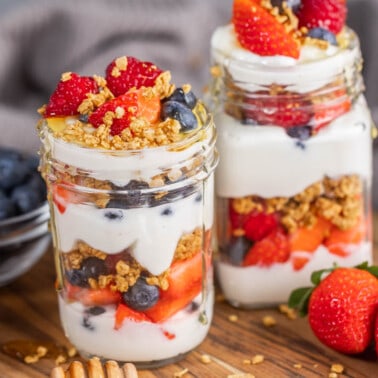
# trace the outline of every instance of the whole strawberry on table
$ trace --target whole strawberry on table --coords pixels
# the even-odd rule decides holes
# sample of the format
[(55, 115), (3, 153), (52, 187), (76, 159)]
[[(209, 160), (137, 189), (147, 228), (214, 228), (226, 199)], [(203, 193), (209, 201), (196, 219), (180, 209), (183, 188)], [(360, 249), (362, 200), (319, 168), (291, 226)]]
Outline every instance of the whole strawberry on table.
[(366, 262), (353, 268), (336, 267), (313, 272), (311, 280), (315, 287), (305, 287), (294, 290), (291, 294), (289, 300), (289, 306), (297, 309), (302, 316), (308, 315), (309, 324), (316, 337), (325, 345), (339, 352), (347, 354), (359, 354), (367, 351), (375, 342), (375, 349), (378, 358), (378, 266), (369, 266)]

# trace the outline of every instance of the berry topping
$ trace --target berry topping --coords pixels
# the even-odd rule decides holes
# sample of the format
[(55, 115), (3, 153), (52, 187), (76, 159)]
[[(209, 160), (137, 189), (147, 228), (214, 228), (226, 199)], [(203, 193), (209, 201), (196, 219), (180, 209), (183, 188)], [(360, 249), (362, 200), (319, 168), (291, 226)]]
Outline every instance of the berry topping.
[(131, 88), (150, 87), (154, 86), (156, 79), (163, 71), (158, 68), (157, 66), (150, 62), (141, 61), (133, 57), (128, 57), (124, 56), (116, 59), (110, 63), (106, 69), (106, 79), (108, 87), (115, 96), (119, 96), (124, 94), (130, 90)]
[(299, 55), (299, 44), (292, 33), (286, 31), (285, 26), (279, 22), (277, 18), (259, 4), (259, 2), (252, 0), (235, 0), (233, 8), (233, 22), (235, 30), (239, 43), (245, 48), (258, 55), (265, 56), (282, 55), (298, 59)]
[(333, 45), (337, 46), (338, 45), (335, 34), (328, 30), (321, 27), (316, 27), (309, 30), (309, 31), (307, 35), (309, 37), (326, 41)]
[(68, 281), (71, 285), (82, 287), (88, 287), (88, 285), (87, 278), (82, 270), (78, 269), (70, 269), (72, 270), (67, 270), (65, 274)]
[(111, 221), (120, 221), (123, 219), (124, 215), (123, 211), (119, 209), (114, 209), (116, 210), (108, 210), (104, 212), (104, 216)]
[(11, 217), (17, 214), (15, 206), (12, 200), (4, 195), (4, 197), (0, 197), (0, 220), (3, 220)]
[(290, 253), (289, 244), (287, 237), (283, 231), (277, 228), (264, 238), (262, 240), (258, 241), (251, 247), (246, 256), (243, 263), (243, 266), (258, 265), (267, 267), (275, 263), (279, 263), (286, 262), (289, 258)]
[(167, 101), (176, 101), (181, 103), (191, 109), (193, 109), (195, 106), (197, 102), (197, 98), (196, 97), (192, 91), (185, 92), (182, 88), (176, 88), (172, 95), (167, 98)]
[(302, 0), (302, 4), (297, 13), (300, 27), (305, 27), (309, 29), (320, 27), (326, 29), (335, 34), (339, 33), (342, 29), (345, 23), (347, 12), (346, 0)]
[(75, 73), (67, 73), (62, 75), (62, 77), (55, 90), (51, 96), (44, 112), (44, 117), (65, 116), (74, 115), (78, 115), (78, 108), (82, 101), (87, 98), (88, 93), (98, 93), (98, 87), (94, 79), (90, 77), (82, 77)]
[(134, 91), (131, 91), (121, 96), (115, 98), (103, 104), (89, 116), (89, 122), (96, 128), (103, 124), (111, 124), (111, 135), (118, 135), (125, 129), (130, 126), (131, 121), (136, 118), (142, 119), (150, 123), (155, 123), (159, 119), (160, 111), (160, 101), (159, 97), (146, 94), (141, 90)]
[(297, 139), (301, 141), (303, 141), (307, 140), (312, 136), (312, 132), (313, 130), (311, 126), (298, 126), (290, 127), (286, 129), (286, 132), (289, 137)]
[(156, 304), (159, 299), (159, 287), (147, 284), (145, 280), (140, 277), (133, 286), (126, 292), (122, 293), (122, 297), (125, 303), (131, 308), (135, 310), (141, 311), (146, 310), (150, 308)]
[(41, 197), (41, 193), (36, 189), (27, 184), (19, 186), (14, 189), (11, 194), (11, 198), (15, 205), (18, 213), (23, 214), (35, 209), (37, 203), (42, 203)]
[(189, 107), (177, 101), (168, 101), (163, 104), (162, 111), (162, 117), (164, 120), (168, 118), (172, 118), (176, 120), (180, 123), (181, 127), (181, 131), (186, 132), (192, 131), (197, 128), (198, 122), (196, 117)]

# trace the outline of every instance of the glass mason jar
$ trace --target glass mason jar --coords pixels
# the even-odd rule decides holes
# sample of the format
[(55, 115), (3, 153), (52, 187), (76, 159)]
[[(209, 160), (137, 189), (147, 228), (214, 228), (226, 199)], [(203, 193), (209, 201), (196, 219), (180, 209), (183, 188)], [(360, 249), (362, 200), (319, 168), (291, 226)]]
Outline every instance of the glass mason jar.
[(244, 54), (234, 54), (212, 47), (213, 73), (210, 88), (210, 102), (218, 132), (217, 147), (221, 158), (216, 173), (218, 255), (216, 263), (216, 270), (221, 287), (227, 300), (235, 306), (248, 308), (274, 305), (287, 301), (291, 291), (297, 287), (309, 285), (311, 272), (337, 264), (341, 266), (352, 266), (372, 259), (371, 222), (371, 206), (370, 199), (372, 168), (372, 122), (363, 94), (362, 63), (358, 38), (351, 30), (346, 30), (346, 45), (339, 48), (335, 54), (289, 66), (273, 67), (265, 62), (249, 61)]
[(47, 183), (57, 272), (57, 285), (61, 320), (67, 337), (84, 357), (97, 356), (101, 358), (133, 362), (142, 367), (155, 367), (177, 360), (198, 345), (206, 337), (212, 317), (214, 296), (213, 291), (211, 256), (211, 237), (213, 221), (213, 171), (217, 163), (214, 122), (207, 114), (204, 126), (192, 135), (179, 142), (165, 146), (127, 151), (115, 151), (85, 148), (55, 138), (45, 120), (40, 126), (40, 135), (43, 143), (41, 169)]

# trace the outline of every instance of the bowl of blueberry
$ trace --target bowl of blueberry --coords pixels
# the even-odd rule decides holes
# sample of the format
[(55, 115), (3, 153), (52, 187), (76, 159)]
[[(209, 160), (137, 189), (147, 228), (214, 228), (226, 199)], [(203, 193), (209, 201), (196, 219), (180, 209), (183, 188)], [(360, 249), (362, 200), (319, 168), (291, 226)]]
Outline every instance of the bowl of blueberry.
[(13, 149), (0, 147), (0, 286), (6, 285), (24, 273), (34, 265), (47, 249), (50, 243), (50, 235), (48, 231), (49, 209), (46, 199), (46, 187), (38, 171), (39, 160), (37, 155), (26, 154)]

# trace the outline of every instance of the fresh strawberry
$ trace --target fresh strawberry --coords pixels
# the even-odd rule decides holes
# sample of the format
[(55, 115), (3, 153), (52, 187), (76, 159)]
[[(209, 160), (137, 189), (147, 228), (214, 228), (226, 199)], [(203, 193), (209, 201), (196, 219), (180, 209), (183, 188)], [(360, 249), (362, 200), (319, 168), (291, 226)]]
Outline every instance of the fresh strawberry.
[(122, 303), (120, 303), (117, 307), (115, 317), (115, 322), (114, 329), (117, 330), (121, 328), (126, 318), (128, 321), (139, 322), (151, 322), (151, 321), (148, 317), (148, 316), (141, 312), (135, 310)]
[(44, 117), (67, 116), (79, 114), (77, 109), (83, 100), (86, 99), (88, 93), (98, 93), (98, 87), (94, 79), (90, 77), (83, 77), (75, 73), (70, 73), (63, 76), (50, 98), (45, 110)]
[[(333, 349), (346, 354), (355, 354), (363, 352), (369, 345), (373, 338), (374, 318), (378, 307), (378, 267), (367, 267), (367, 264), (362, 264), (357, 268), (342, 268), (342, 267), (314, 272), (311, 279), (316, 287), (302, 288), (293, 291), (289, 299), (289, 306), (298, 308), (301, 314), (305, 316), (307, 309), (309, 323), (314, 333), (322, 343)], [(322, 277), (325, 273), (329, 273), (323, 280)]]
[(378, 311), (376, 314), (375, 324), (374, 333), (375, 343), (375, 347), (377, 358), (378, 356)]
[(233, 11), (233, 23), (239, 43), (246, 49), (256, 54), (263, 56), (268, 56), (281, 55), (299, 59), (299, 45), (292, 35), (286, 32), (285, 27), (267, 10), (261, 6), (259, 1), (255, 0), (234, 0)]
[(347, 12), (346, 0), (302, 0), (302, 4), (297, 13), (300, 27), (305, 27), (309, 29), (320, 27), (324, 28), (336, 34), (339, 33), (345, 24)]
[(256, 242), (250, 249), (247, 253), (242, 265), (247, 266), (255, 265), (264, 266), (268, 267), (275, 263), (281, 263), (286, 262), (289, 258), (290, 252), (288, 239), (284, 232), (279, 228), (277, 228), (261, 240)]
[(267, 214), (263, 212), (254, 212), (248, 216), (243, 226), (245, 232), (245, 236), (249, 239), (253, 241), (259, 241), (265, 237), (276, 228), (278, 223), (276, 214)]
[(155, 322), (163, 322), (180, 310), (184, 308), (201, 292), (202, 286), (202, 271), (203, 259), (202, 252), (198, 252), (193, 257), (183, 260), (177, 260), (170, 267), (168, 275), (169, 288), (166, 290), (161, 290), (159, 301), (151, 308), (143, 312)]
[(356, 225), (346, 230), (342, 230), (335, 226), (332, 227), (330, 234), (326, 239), (324, 243), (331, 253), (343, 257), (349, 255), (345, 247), (351, 244), (356, 244), (360, 243), (363, 239), (367, 237), (367, 226), (363, 217), (356, 224)]
[(244, 116), (247, 120), (251, 120), (260, 125), (271, 125), (280, 126), (286, 128), (297, 126), (304, 126), (309, 124), (313, 114), (312, 104), (308, 101), (303, 99), (299, 94), (286, 92), (272, 95), (268, 92), (264, 92), (260, 91), (255, 93), (244, 100), (245, 102), (245, 112)]
[(115, 98), (105, 103), (93, 112), (89, 117), (89, 122), (96, 128), (103, 124), (104, 124), (104, 118), (108, 112), (112, 112), (114, 115), (111, 126), (111, 135), (119, 135), (124, 129), (128, 127), (133, 119), (138, 118), (143, 119), (152, 124), (156, 122), (160, 116), (160, 110), (161, 106), (159, 97), (147, 95), (141, 90), (133, 90), (125, 94)]
[(156, 79), (163, 71), (157, 67), (157, 66), (150, 62), (141, 61), (133, 57), (125, 57), (125, 56), (116, 59), (110, 63), (106, 69), (106, 78), (108, 87), (116, 97), (126, 93), (132, 88), (136, 88), (137, 89), (143, 86), (148, 87), (154, 86)]
[(107, 288), (99, 289), (94, 289), (84, 288), (72, 285), (66, 282), (65, 287), (67, 298), (72, 301), (79, 301), (83, 304), (87, 306), (99, 306), (113, 304), (120, 302), (120, 293)]

